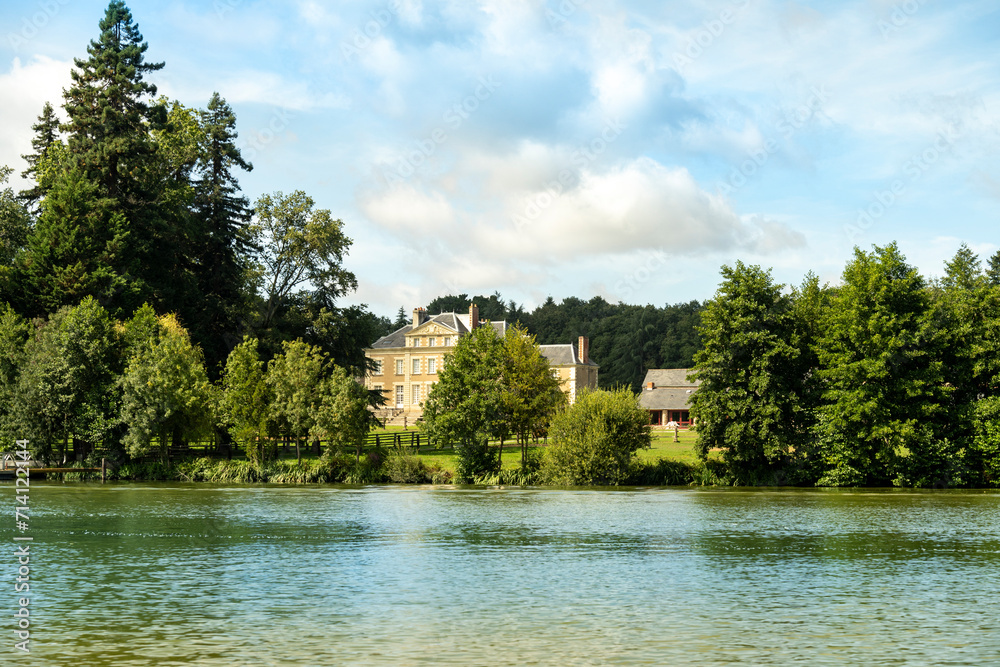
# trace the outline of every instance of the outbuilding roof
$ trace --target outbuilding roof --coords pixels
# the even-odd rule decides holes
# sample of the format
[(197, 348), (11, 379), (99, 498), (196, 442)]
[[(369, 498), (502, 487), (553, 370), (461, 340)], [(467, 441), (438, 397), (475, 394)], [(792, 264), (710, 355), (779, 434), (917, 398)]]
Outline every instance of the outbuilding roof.
[[(639, 402), (643, 408), (651, 410), (689, 410), (689, 398), (697, 389), (700, 383), (696, 380), (690, 382), (687, 378), (690, 369), (649, 369), (646, 374), (642, 387)], [(651, 382), (653, 388), (649, 389)]]

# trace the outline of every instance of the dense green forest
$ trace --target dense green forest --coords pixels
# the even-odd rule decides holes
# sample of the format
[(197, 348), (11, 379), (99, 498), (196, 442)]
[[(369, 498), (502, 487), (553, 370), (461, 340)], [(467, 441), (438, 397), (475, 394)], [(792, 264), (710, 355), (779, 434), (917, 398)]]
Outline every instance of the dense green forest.
[[(542, 344), (576, 343), (580, 335), (590, 337), (590, 356), (600, 365), (599, 386), (603, 388), (627, 387), (637, 391), (647, 370), (651, 368), (688, 368), (700, 344), (696, 330), (702, 305), (697, 301), (661, 307), (611, 304), (599, 296), (586, 301), (571, 297), (558, 304), (550, 297), (540, 306), (529, 313), (513, 302), (505, 302), (499, 292), (488, 296), (453, 295), (436, 298), (427, 305), (429, 313), (450, 312), (467, 312), (470, 304), (475, 302), (483, 319), (519, 323)], [(408, 322), (402, 308), (394, 324), (400, 327)]]
[(698, 448), (703, 459), (720, 449), (727, 480), (741, 484), (816, 484), (834, 486), (995, 486), (1000, 484), (1000, 253), (993, 255), (985, 269), (976, 254), (963, 244), (938, 282), (924, 279), (893, 244), (868, 251), (856, 249), (837, 286), (821, 285), (812, 274), (795, 290), (774, 282), (769, 271), (740, 263), (722, 268), (723, 282), (702, 313), (702, 346), (695, 356), (694, 368), (702, 385), (692, 398), (692, 416), (697, 419)]

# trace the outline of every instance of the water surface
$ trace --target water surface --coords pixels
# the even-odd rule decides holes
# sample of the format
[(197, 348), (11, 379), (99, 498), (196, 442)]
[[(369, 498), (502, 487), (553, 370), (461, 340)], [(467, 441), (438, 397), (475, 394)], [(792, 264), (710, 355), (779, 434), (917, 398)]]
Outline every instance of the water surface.
[[(990, 492), (798, 491), (669, 489), (647, 490), (513, 490), (418, 487), (215, 487), (207, 485), (33, 485), (32, 489), (32, 652), (20, 658), (7, 638), (0, 654), (30, 665), (630, 665), (729, 664), (985, 665), (1000, 663), (1000, 521), (1000, 495)], [(0, 564), (11, 582), (17, 565), (10, 545)], [(16, 596), (9, 591), (3, 603), (13, 612)], [(13, 545), (12, 517), (2, 534)], [(12, 501), (13, 487), (0, 485)]]

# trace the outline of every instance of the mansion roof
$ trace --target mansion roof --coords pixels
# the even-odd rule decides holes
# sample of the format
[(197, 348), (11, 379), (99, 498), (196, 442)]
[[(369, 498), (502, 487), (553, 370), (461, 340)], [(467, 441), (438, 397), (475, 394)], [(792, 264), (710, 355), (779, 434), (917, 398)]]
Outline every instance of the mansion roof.
[[(379, 339), (372, 345), (372, 349), (387, 348), (404, 348), (406, 335), (431, 323), (439, 325), (459, 335), (470, 332), (464, 316), (452, 313), (443, 313), (429, 318), (416, 327), (411, 323)], [(501, 336), (505, 333), (507, 326), (506, 320), (498, 322), (484, 322), (483, 326), (492, 326)]]

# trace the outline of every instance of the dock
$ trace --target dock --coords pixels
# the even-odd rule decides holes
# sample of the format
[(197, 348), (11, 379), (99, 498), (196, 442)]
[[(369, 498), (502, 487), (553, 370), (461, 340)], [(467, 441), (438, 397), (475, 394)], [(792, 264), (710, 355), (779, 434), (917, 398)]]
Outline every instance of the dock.
[[(29, 473), (27, 478), (43, 478), (50, 474), (69, 473), (100, 473), (102, 484), (106, 479), (106, 467), (102, 458), (102, 467), (82, 468), (38, 467), (28, 467)], [(17, 468), (8, 467), (0, 470), (0, 481), (8, 481), (15, 480)]]

